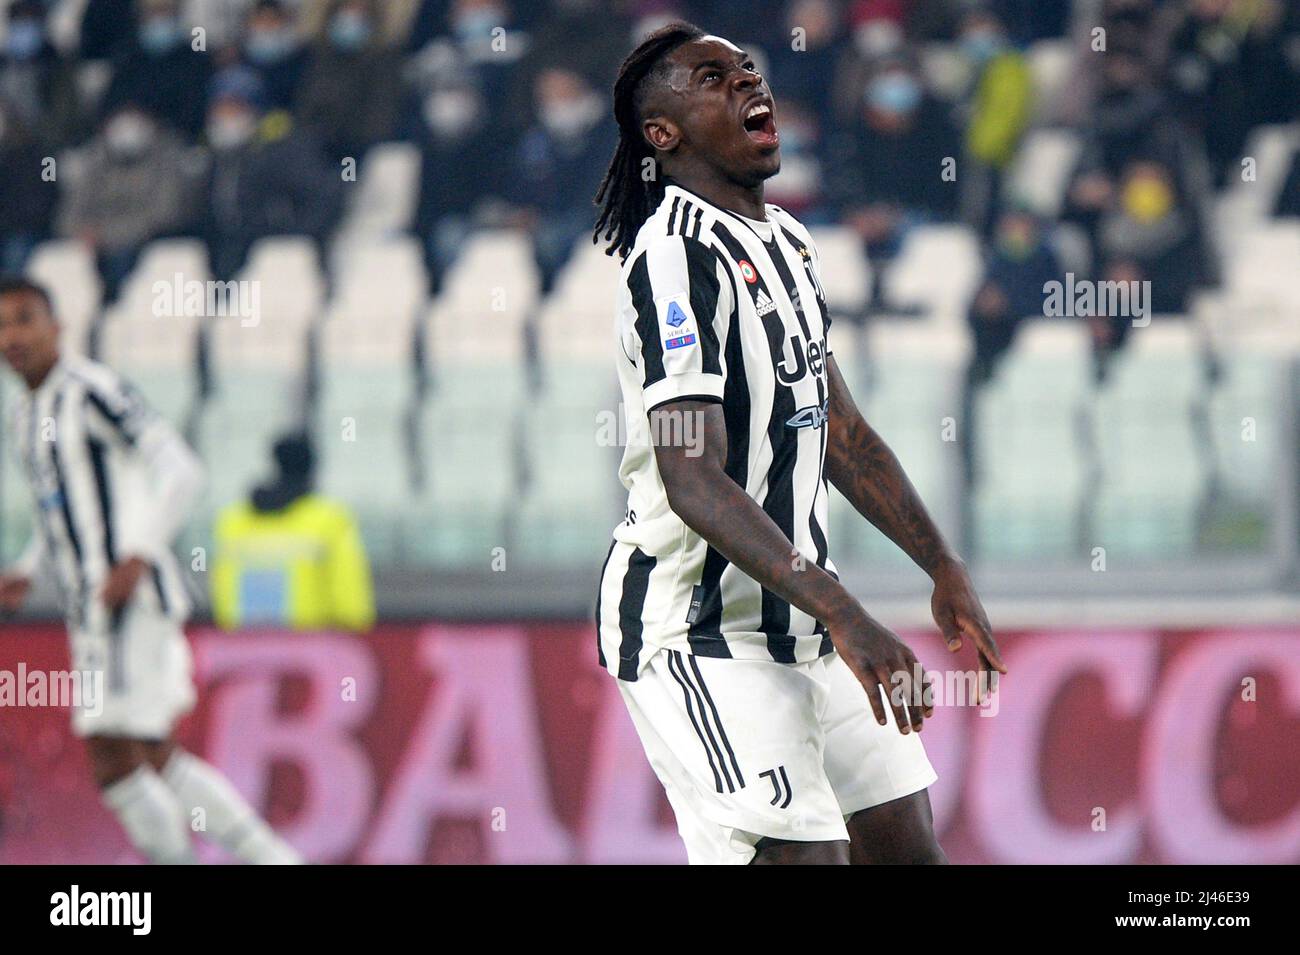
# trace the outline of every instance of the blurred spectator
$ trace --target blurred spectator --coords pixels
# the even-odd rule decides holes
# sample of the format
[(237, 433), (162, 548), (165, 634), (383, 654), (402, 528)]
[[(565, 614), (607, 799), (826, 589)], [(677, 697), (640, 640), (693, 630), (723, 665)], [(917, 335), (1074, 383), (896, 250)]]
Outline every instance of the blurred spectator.
[(830, 219), (830, 212), (826, 209), (821, 144), (821, 132), (816, 113), (797, 99), (787, 99), (777, 92), (777, 114), (781, 140), (781, 169), (778, 175), (766, 183), (765, 200), (785, 209), (807, 224), (826, 224)]
[(1011, 32), (1013, 41), (1018, 44), (1028, 44), (1039, 40), (1061, 38), (1069, 31), (1072, 4), (1071, 0), (992, 0), (991, 7), (999, 19)]
[(1097, 228), (1097, 245), (1100, 260), (1151, 281), (1151, 308), (1157, 312), (1181, 312), (1187, 307), (1189, 295), (1196, 286), (1204, 284), (1207, 275), (1208, 261), (1197, 212), (1180, 193), (1171, 170), (1157, 161), (1134, 161), (1121, 174), (1115, 201), (1102, 215)]
[(383, 44), (377, 28), (377, 9), (373, 0), (335, 0), (325, 37), (315, 48), (303, 82), (297, 113), (299, 121), (321, 139), (332, 158), (354, 157), (359, 162), (369, 147), (394, 136), (401, 93), (401, 58), (396, 48)]
[[(799, 0), (789, 5), (785, 17), (786, 30), (781, 43), (773, 45), (771, 63), (773, 90), (781, 110), (783, 147), (784, 151), (786, 105), (796, 100), (802, 109), (822, 131), (828, 129), (834, 120), (835, 85), (836, 77), (834, 67), (848, 54), (849, 42), (842, 24), (840, 7), (830, 0)], [(792, 31), (802, 29), (802, 49), (795, 49), (792, 40)]]
[(971, 70), (970, 92), (962, 108), (966, 115), (965, 140), (967, 162), (962, 172), (963, 219), (982, 233), (986, 232), (991, 226), (1004, 174), (1016, 155), (1032, 116), (1034, 92), (1032, 74), (1026, 58), (1011, 45), (1003, 24), (990, 10), (977, 8), (963, 18), (958, 46)]
[(1166, 96), (1154, 83), (1149, 65), (1138, 49), (1111, 48), (1101, 59), (1101, 74), (1098, 95), (1084, 123), (1085, 142), (1081, 168), (1102, 173), (1112, 178), (1131, 160), (1138, 157), (1158, 158), (1174, 166), (1182, 165), (1188, 131), (1172, 114)]
[(273, 451), (278, 474), (270, 481), (254, 489), (247, 501), (230, 504), (218, 514), (214, 535), (217, 552), (212, 577), (214, 619), (223, 629), (262, 625), (307, 630), (337, 629), (364, 632), (373, 627), (375, 616), (371, 572), (356, 522), (346, 505), (314, 493), (315, 458), (309, 440), (303, 435), (288, 435), (276, 441)]
[[(497, 118), (502, 134), (515, 144), (537, 119), (535, 89), (539, 75), (554, 64), (561, 63), (578, 74), (605, 96), (628, 49), (627, 40), (630, 23), (622, 11), (593, 0), (548, 0), (536, 5), (542, 14), (529, 34), (516, 30), (504, 38), (507, 44), (513, 40), (522, 46), (523, 52), (517, 63), (481, 79), (487, 85), (496, 85), (503, 78), (509, 82), (508, 94)], [(583, 42), (575, 44), (574, 37), (582, 37)], [(595, 22), (600, 22), (600, 29), (592, 29)]]
[[(627, 32), (628, 22), (622, 11), (598, 0), (549, 0), (536, 6), (549, 8), (526, 40), (526, 48), (518, 70), (518, 87), (525, 101), (529, 100), (538, 75), (550, 64), (561, 63), (600, 88), (612, 83), (618, 67), (628, 52)], [(531, 114), (532, 102), (526, 102), (524, 116)], [(504, 26), (507, 21), (504, 16), (496, 22)]]
[[(951, 42), (955, 39), (962, 10), (950, 0), (912, 0), (907, 6), (905, 24), (908, 36), (914, 43)], [(1045, 2), (1045, 0), (1031, 0), (1031, 2)]]
[(135, 28), (135, 0), (87, 0), (80, 23), (78, 49), (80, 57), (86, 60), (107, 60), (115, 58), (131, 43)]
[[(1106, 314), (1102, 312), (1087, 318), (1093, 344), (1093, 368), (1095, 378), (1099, 384), (1106, 380), (1113, 359), (1127, 341), (1133, 322), (1133, 315)], [(1129, 260), (1104, 263), (1099, 275), (1101, 281), (1130, 283), (1143, 281), (1149, 278), (1133, 261)], [(1103, 309), (1107, 302), (1099, 296), (1098, 305)]]
[(151, 115), (133, 104), (123, 104), (107, 116), (98, 135), (86, 145), (83, 165), (65, 188), (59, 216), (59, 232), (81, 240), (92, 251), (103, 286), (102, 301), (106, 308), (118, 300), (123, 284), (133, 270), (145, 245), (156, 238), (176, 234), (193, 225), (202, 173), (201, 160), (176, 132), (160, 125)]
[(998, 217), (986, 263), (984, 275), (972, 300), (967, 316), (975, 346), (968, 372), (968, 382), (977, 388), (992, 376), (1001, 357), (1010, 347), (1021, 322), (1028, 317), (1042, 315), (1044, 307), (1044, 284), (1062, 279), (1061, 265), (1048, 239), (1047, 225), (1028, 211), (1016, 207)]
[(532, 240), (543, 296), (550, 293), (558, 274), (568, 260), (578, 239), (590, 231), (595, 217), (592, 199), (614, 146), (614, 129), (606, 120), (606, 103), (582, 76), (565, 67), (551, 67), (540, 74), (535, 87), (537, 121), (523, 139), (511, 185), (513, 202), (525, 212), (525, 221)]
[(857, 0), (849, 11), (849, 35), (851, 39), (836, 65), (832, 114), (837, 125), (852, 126), (857, 122), (861, 108), (861, 92), (886, 62), (907, 57), (909, 53), (904, 27), (904, 6), (901, 0)]
[(4, 101), (0, 99), (0, 211), (0, 274), (21, 274), (31, 253), (37, 244), (49, 235), (57, 199), (57, 188), (54, 180), (46, 175), (45, 152), (35, 140), (21, 119)]
[(743, 4), (731, 0), (688, 0), (680, 3), (651, 1), (630, 4), (635, 9), (672, 11), (704, 27), (715, 35), (727, 37), (748, 50), (755, 46), (790, 42), (790, 34), (781, 30), (789, 0), (749, 0)]
[[(531, 49), (531, 36), (518, 27), (512, 6), (499, 0), (425, 0), (411, 35), (411, 49), (418, 51), (413, 59), (423, 71), (454, 71), (469, 77), (491, 109), (492, 123), (501, 136), (498, 148), (504, 156), (512, 153), (523, 132), (535, 119), (534, 79), (549, 61), (535, 61), (525, 70), (522, 59)], [(576, 52), (572, 41), (559, 58), (564, 61), (573, 59)], [(601, 21), (618, 24), (617, 18), (602, 14)], [(612, 79), (608, 76), (601, 79), (602, 84), (611, 83)], [(584, 54), (579, 58), (586, 64), (589, 58)]]
[(1285, 46), (1285, 6), (1278, 0), (1190, 0), (1184, 19), (1172, 42), (1170, 73), (1179, 110), (1204, 141), (1216, 187), (1222, 185), (1225, 176), (1241, 155), (1249, 130), (1258, 124), (1285, 122), (1294, 114), (1296, 89)]
[(873, 290), (869, 308), (890, 307), (880, 299), (882, 272), (898, 252), (908, 231), (918, 224), (953, 218), (957, 207), (957, 182), (944, 175), (944, 163), (959, 156), (959, 138), (945, 107), (927, 95), (912, 63), (899, 57), (881, 61), (867, 86), (858, 121), (849, 133), (838, 137), (831, 147), (830, 191), (840, 218), (859, 234), (873, 268)]
[(218, 74), (208, 115), (207, 140), (214, 154), (207, 188), (205, 234), (213, 277), (229, 281), (244, 265), (255, 241), (271, 235), (303, 235), (315, 240), (323, 269), (328, 262), (324, 245), (338, 221), (341, 209), (342, 181), (339, 169), (333, 166), (316, 138), (308, 131), (296, 128), (290, 115), (280, 110), (263, 115), (261, 87), (255, 75), (239, 67)]
[(442, 82), (432, 87), (421, 102), (421, 123), (417, 139), (422, 151), (421, 185), (415, 227), (423, 248), (431, 295), (438, 295), (448, 271), (464, 247), (471, 231), (476, 206), (488, 191), (500, 191), (499, 156), (488, 106), (477, 89), (463, 79)]
[[(1200, 224), (1210, 204), (1210, 180), (1200, 142), (1170, 113), (1165, 97), (1151, 82), (1148, 69), (1136, 50), (1113, 50), (1103, 60), (1102, 87), (1086, 129), (1083, 149), (1067, 190), (1064, 218), (1082, 225), (1089, 239), (1094, 268), (1117, 251), (1113, 243), (1133, 231), (1121, 225), (1124, 204), (1171, 193), (1175, 200), (1169, 203), (1152, 203), (1149, 208), (1167, 205), (1173, 219), (1155, 216), (1151, 228), (1142, 229), (1154, 243), (1154, 233), (1162, 229), (1199, 236), (1202, 231)], [(1132, 172), (1135, 164), (1144, 168), (1149, 164), (1162, 170), (1157, 180), (1170, 183), (1168, 190), (1155, 181), (1143, 176), (1135, 185), (1135, 191), (1124, 196), (1121, 179)], [(1102, 248), (1102, 220), (1109, 220), (1108, 248)], [(1209, 259), (1200, 259), (1197, 269), (1208, 269)]]
[(1292, 153), (1289, 169), (1274, 205), (1273, 214), (1279, 217), (1300, 217), (1300, 150)]
[[(1062, 279), (1062, 267), (1049, 239), (1049, 226), (1025, 209), (1014, 207), (998, 216), (991, 246), (986, 255), (984, 274), (970, 303), (967, 314), (974, 349), (966, 369), (962, 397), (963, 421), (972, 421), (976, 393), (992, 378), (1002, 358), (1010, 350), (1022, 322), (1044, 313), (1044, 284)], [(975, 427), (964, 427), (958, 430), (967, 487), (974, 486), (977, 475)]]
[[(237, 46), (252, 9), (259, 0), (183, 0), (182, 14), (186, 22), (202, 26), (205, 32), (208, 49), (214, 53)], [(290, 0), (296, 4), (302, 0)]]
[(258, 0), (249, 14), (241, 46), (241, 62), (258, 75), (263, 89), (267, 108), (293, 110), (296, 104), (299, 89), (308, 61), (308, 52), (300, 37), (292, 15), (281, 0)]
[[(375, 27), (379, 44), (405, 50), (409, 41), (413, 22), (419, 12), (422, 0), (383, 0), (375, 5)], [(303, 35), (313, 41), (327, 38), (337, 0), (293, 0), (298, 13), (297, 22)], [(445, 6), (445, 0), (439, 0), (438, 6)]]
[(203, 127), (205, 99), (210, 70), (208, 55), (193, 48), (191, 36), (180, 16), (178, 0), (138, 0), (138, 24), (133, 39), (115, 59), (112, 80), (103, 100), (102, 115), (106, 115), (126, 103), (136, 104), (164, 122), (192, 136), (197, 136)]
[(74, 65), (60, 56), (48, 38), (46, 6), (38, 0), (17, 0), (9, 7), (7, 28), (3, 47), (0, 51), (0, 98), (8, 103), (15, 117), (47, 145), (58, 146), (66, 144), (75, 134), (81, 120)]

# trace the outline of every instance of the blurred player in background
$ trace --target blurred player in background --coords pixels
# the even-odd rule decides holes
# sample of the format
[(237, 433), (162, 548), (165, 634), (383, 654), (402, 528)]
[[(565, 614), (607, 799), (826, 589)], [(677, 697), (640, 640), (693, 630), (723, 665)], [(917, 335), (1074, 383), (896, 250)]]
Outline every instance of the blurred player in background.
[(86, 740), (94, 776), (104, 801), (137, 849), (156, 864), (194, 862), (190, 825), (202, 817), (202, 832), (239, 858), (250, 863), (295, 863), (301, 861), (213, 767), (179, 747), (173, 739), (174, 725), (194, 704), (190, 652), (182, 629), (189, 607), (182, 576), (170, 545), (202, 483), (202, 466), (174, 430), (110, 369), (87, 359), (59, 354), (59, 326), (45, 288), (22, 279), (0, 280), (0, 352), (28, 389), (15, 408), (10, 431), (36, 506), (36, 531), (19, 564), (0, 576), (0, 607), (11, 612), (21, 607), (42, 564), (52, 570), (65, 609), (73, 670), (105, 674), (102, 706), (73, 708), (73, 732)]
[(596, 228), (624, 260), (618, 306), (617, 363), (630, 436), (649, 428), (650, 441), (628, 441), (620, 472), (630, 500), (603, 569), (597, 611), (600, 663), (615, 676), (650, 761), (669, 796), (691, 863), (946, 863), (936, 839), (927, 788), (937, 779), (916, 732), (933, 709), (916, 655), (841, 586), (827, 547), (829, 483), (933, 579), (932, 611), (951, 651), (972, 640), (984, 672), (1004, 671), (986, 616), (965, 567), (934, 524), (896, 457), (858, 412), (827, 344), (829, 321), (816, 249), (806, 228), (781, 208), (764, 202), (764, 183), (781, 168), (773, 96), (747, 53), (721, 38), (680, 22), (652, 33), (623, 63), (613, 93), (621, 140), (596, 199), (604, 206)]

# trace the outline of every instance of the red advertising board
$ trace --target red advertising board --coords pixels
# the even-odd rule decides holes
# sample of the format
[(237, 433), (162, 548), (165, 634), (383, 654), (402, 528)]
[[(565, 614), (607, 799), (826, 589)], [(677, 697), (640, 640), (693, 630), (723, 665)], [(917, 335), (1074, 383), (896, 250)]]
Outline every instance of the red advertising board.
[[(428, 625), (380, 627), (372, 634), (192, 632), (201, 704), (180, 728), (183, 743), (215, 764), (314, 862), (673, 863), (685, 860), (670, 814), (610, 677), (596, 665), (591, 626)], [(940, 778), (931, 792), (941, 842), (958, 863), (1300, 863), (1300, 630), (1167, 631), (1078, 629), (1012, 633), (1000, 638), (1011, 676), (1002, 682), (996, 713), (944, 705), (926, 725), (923, 738)], [(92, 788), (82, 745), (69, 735), (66, 711), (45, 707), (0, 706), (0, 863), (137, 861)], [(9, 627), (0, 632), (0, 671), (65, 669), (69, 663), (61, 629)], [(930, 671), (970, 664), (947, 655), (936, 636), (913, 633), (909, 641)]]

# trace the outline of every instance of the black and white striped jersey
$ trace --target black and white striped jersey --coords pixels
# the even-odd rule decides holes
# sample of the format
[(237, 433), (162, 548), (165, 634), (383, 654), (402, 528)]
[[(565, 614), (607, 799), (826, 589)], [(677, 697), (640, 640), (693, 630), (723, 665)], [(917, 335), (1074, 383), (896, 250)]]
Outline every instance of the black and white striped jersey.
[(93, 626), (103, 613), (98, 597), (110, 566), (132, 555), (148, 561), (150, 570), (133, 595), (136, 605), (180, 621), (188, 614), (189, 600), (171, 545), (202, 483), (202, 469), (195, 455), (167, 422), (147, 406), (136, 390), (107, 367), (80, 357), (63, 356), (37, 388), (23, 393), (11, 411), (11, 444), (30, 489), (36, 510), (35, 533), (18, 566), (30, 577), (43, 567), (53, 572), (71, 629)]
[(671, 510), (653, 452), (655, 442), (699, 441), (698, 422), (675, 417), (657, 434), (650, 434), (649, 411), (679, 399), (721, 401), (727, 429), (727, 474), (758, 503), (791, 540), (799, 558), (835, 573), (828, 555), (828, 489), (824, 473), (828, 407), (827, 371), (829, 318), (819, 276), (816, 250), (807, 229), (782, 209), (767, 204), (765, 222), (748, 219), (717, 207), (670, 180), (661, 204), (640, 230), (623, 267), (617, 307), (617, 361), (628, 440), (619, 472), (629, 500), (603, 571), (597, 611), (601, 664), (622, 679), (633, 680), (655, 650), (664, 647), (704, 656), (806, 662), (831, 651), (825, 627), (730, 564)]

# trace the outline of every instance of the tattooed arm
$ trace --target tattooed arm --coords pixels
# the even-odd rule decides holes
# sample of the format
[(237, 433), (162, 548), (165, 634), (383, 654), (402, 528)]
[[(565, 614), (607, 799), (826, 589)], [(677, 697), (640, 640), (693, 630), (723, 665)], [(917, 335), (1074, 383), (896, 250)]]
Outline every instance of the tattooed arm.
[(933, 579), (932, 613), (951, 650), (961, 648), (963, 634), (975, 642), (983, 668), (1005, 673), (989, 623), (963, 562), (950, 548), (891, 449), (861, 416), (833, 357), (828, 360), (829, 414), (826, 468), (828, 479), (846, 498), (854, 508), (898, 546)]
[(759, 584), (825, 624), (836, 649), (864, 686), (879, 724), (887, 723), (880, 692), (875, 687), (886, 686), (900, 732), (921, 728), (923, 718), (932, 714), (932, 707), (904, 708), (891, 692), (894, 674), (902, 674), (904, 699), (912, 699), (912, 675), (917, 664), (912, 651), (891, 632), (874, 620), (837, 580), (810, 560), (795, 560), (795, 547), (767, 513), (725, 471), (728, 449), (724, 413), (719, 403), (685, 399), (667, 404), (651, 412), (651, 434), (666, 435), (675, 432), (660, 416), (691, 416), (700, 423), (694, 432), (703, 436), (702, 448), (669, 443), (655, 445), (656, 461), (673, 512), (710, 545)]

